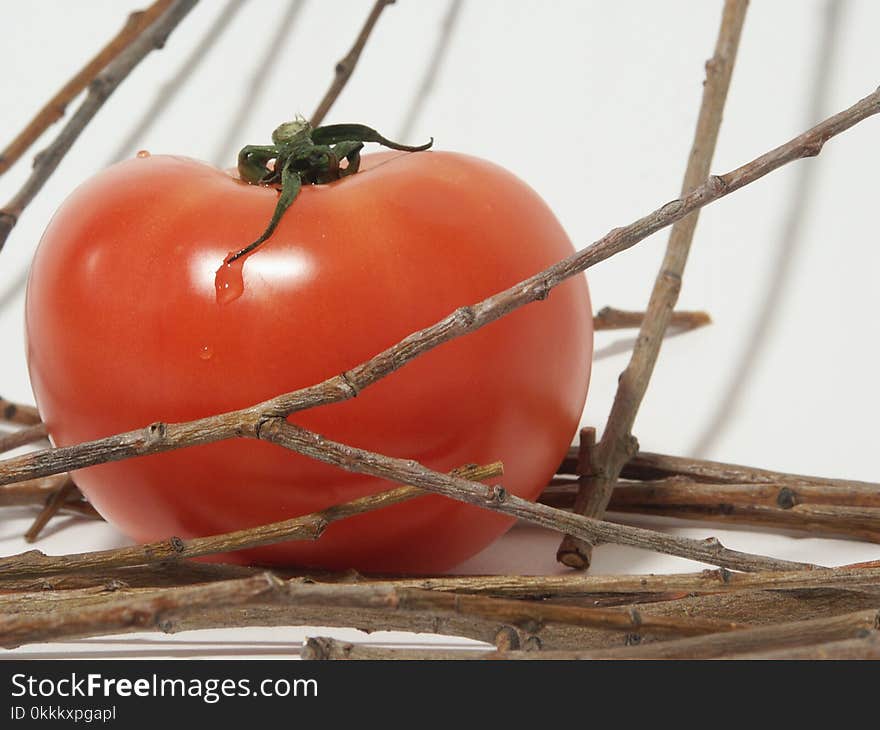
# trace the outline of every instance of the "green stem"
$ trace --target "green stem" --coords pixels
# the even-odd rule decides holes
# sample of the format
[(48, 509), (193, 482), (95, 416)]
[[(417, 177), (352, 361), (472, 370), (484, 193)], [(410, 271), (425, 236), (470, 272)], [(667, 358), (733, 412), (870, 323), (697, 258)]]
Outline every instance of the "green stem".
[[(280, 194), (273, 214), (265, 230), (256, 240), (228, 257), (224, 263), (229, 264), (253, 251), (271, 236), (283, 216), (306, 184), (326, 184), (356, 173), (360, 164), (360, 153), (365, 143), (376, 143), (391, 149), (412, 152), (427, 150), (433, 145), (433, 137), (428, 143), (418, 146), (408, 146), (389, 140), (373, 129), (360, 124), (337, 124), (313, 128), (303, 118), (280, 125), (272, 134), (273, 145), (247, 145), (239, 152), (238, 168), (241, 178), (251, 184), (273, 185), (280, 184)], [(348, 163), (345, 167), (341, 166), (342, 159)]]

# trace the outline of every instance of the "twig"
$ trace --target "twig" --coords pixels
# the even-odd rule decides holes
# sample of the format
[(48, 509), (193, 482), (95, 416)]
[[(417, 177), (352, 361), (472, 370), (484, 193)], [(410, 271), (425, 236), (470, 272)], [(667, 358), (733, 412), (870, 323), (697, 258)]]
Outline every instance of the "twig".
[[(603, 307), (594, 317), (593, 323), (595, 331), (638, 328), (642, 326), (646, 316), (646, 312), (620, 310), (610, 307)], [(686, 331), (696, 329), (711, 324), (711, 318), (706, 312), (698, 311), (675, 311), (670, 314), (669, 327), (674, 329)]]
[(0, 250), (26, 207), (38, 193), (85, 127), (119, 85), (138, 64), (145, 57), (153, 50), (163, 47), (169, 35), (195, 5), (198, 0), (174, 0), (165, 12), (133, 41), (89, 83), (86, 98), (52, 143), (36, 157), (33, 169), (24, 185), (0, 212)]
[(305, 4), (305, 0), (290, 0), (287, 9), (281, 19), (274, 23), (275, 30), (271, 39), (266, 45), (262, 56), (246, 85), (246, 92), (239, 102), (237, 111), (228, 124), (212, 158), (214, 164), (219, 167), (227, 166), (230, 160), (234, 159), (237, 149), (242, 146), (237, 140), (248, 117), (261, 97), (270, 74), (271, 68), (281, 54), (284, 44), (288, 40), (295, 21)]
[(335, 73), (332, 83), (311, 118), (311, 125), (315, 127), (319, 126), (346, 85), (356, 66), (363, 50), (373, 30), (375, 25), (386, 6), (393, 4), (396, 0), (376, 0), (373, 7), (353, 45), (349, 51), (335, 66)]
[[(842, 489), (828, 486), (773, 484), (706, 484), (678, 477), (663, 480), (640, 483), (618, 481), (608, 506), (609, 511), (727, 523), (744, 524), (807, 531), (814, 535), (842, 536), (880, 543), (880, 485), (859, 489)], [(572, 508), (577, 494), (577, 482), (550, 486), (541, 497), (541, 502), (557, 508)]]
[(404, 143), (410, 140), (415, 124), (418, 120), (426, 102), (435, 86), (437, 78), (445, 60), (464, 0), (450, 0), (447, 12), (441, 24), (435, 47), (431, 54), (429, 63), (396, 138)]
[(47, 432), (45, 424), (38, 423), (9, 433), (4, 433), (0, 438), (0, 454), (7, 452), (25, 445), (37, 442), (47, 438)]
[[(302, 660), (415, 660), (426, 661), (449, 660), (566, 660), (686, 658), (696, 658), (686, 653), (679, 656), (673, 655), (677, 648), (665, 644), (652, 644), (653, 650), (642, 647), (635, 649), (615, 649), (603, 651), (488, 651), (482, 648), (466, 649), (394, 648), (345, 642), (326, 637), (314, 637), (307, 640), (301, 652)], [(758, 660), (827, 660), (880, 659), (880, 637), (876, 631), (865, 628), (856, 622), (855, 628), (844, 625), (839, 630), (843, 635), (855, 634), (858, 638), (827, 642), (821, 641), (791, 648), (763, 648), (754, 652), (729, 654), (713, 649), (710, 657), (702, 656), (697, 658)], [(778, 638), (774, 637), (765, 640), (772, 647), (786, 643), (791, 637)], [(838, 631), (836, 627), (816, 631), (820, 637), (827, 631), (832, 635)]]
[[(582, 484), (574, 510), (578, 513), (596, 517), (603, 515), (621, 468), (637, 448), (631, 433), (638, 409), (646, 391), (672, 312), (678, 299), (682, 277), (698, 219), (697, 212), (677, 221), (671, 232), (665, 256), (651, 295), (646, 316), (639, 333), (629, 364), (621, 376), (606, 427), (594, 454), (595, 470)], [(697, 126), (682, 189), (682, 197), (696, 187), (709, 173), (749, 0), (725, 0), (721, 23), (713, 57), (706, 63), (706, 78)], [(557, 560), (571, 567), (588, 568), (591, 561), (592, 543), (578, 539), (572, 535), (563, 539), (557, 551)]]
[(81, 69), (50, 99), (0, 154), (0, 176), (4, 173), (18, 160), (46, 129), (64, 116), (68, 104), (85, 89), (98, 73), (137, 39), (143, 31), (168, 9), (172, 0), (158, 0), (144, 10), (131, 13), (122, 29)]
[[(630, 596), (640, 596), (652, 601), (671, 601), (667, 596), (731, 594), (762, 591), (790, 592), (819, 591), (851, 591), (872, 593), (880, 584), (880, 562), (805, 571), (769, 571), (742, 573), (725, 570), (705, 570), (697, 573), (593, 576), (581, 573), (567, 573), (559, 575), (405, 576), (369, 576), (350, 571), (340, 573), (320, 572), (272, 571), (280, 577), (300, 577), (311, 582), (377, 584), (402, 589), (412, 588), (510, 598), (545, 599), (598, 599), (621, 595), (629, 602), (635, 602)], [(0, 592), (97, 587), (112, 584), (149, 587), (221, 580), (256, 574), (260, 570), (236, 565), (209, 564), (183, 559), (175, 561), (135, 566), (86, 566), (81, 573), (71, 570), (54, 574), (36, 571), (36, 578), (23, 578), (14, 573), (0, 572)]]
[[(621, 474), (624, 478), (648, 480), (679, 476), (688, 477), (696, 481), (721, 484), (776, 484), (795, 489), (801, 489), (807, 486), (814, 486), (864, 494), (878, 488), (878, 483), (787, 473), (741, 465), (640, 451), (626, 463)], [(569, 459), (562, 468), (570, 467), (572, 463)]]
[(432, 471), (415, 461), (392, 458), (335, 442), (281, 419), (263, 422), (258, 437), (319, 461), (333, 465), (348, 471), (417, 486), (426, 490), (515, 517), (543, 527), (580, 536), (587, 539), (629, 545), (732, 569), (748, 571), (765, 570), (808, 569), (814, 566), (731, 550), (723, 546), (717, 539), (695, 540), (596, 520), (531, 502), (509, 493), (499, 487), (488, 486)]
[[(733, 367), (723, 393), (713, 398), (713, 411), (691, 451), (697, 455), (707, 454), (730, 423), (732, 415), (750, 378), (758, 371), (756, 364), (778, 319), (803, 241), (803, 228), (807, 221), (806, 211), (812, 207), (820, 168), (816, 166), (804, 166), (799, 171), (789, 202), (778, 245), (774, 246), (774, 260), (766, 279), (766, 284), (749, 333), (745, 338), (745, 345)], [(810, 95), (807, 123), (821, 118), (833, 88), (835, 60), (842, 37), (843, 20), (846, 4), (840, 0), (829, 0), (826, 4), (825, 16), (818, 24), (820, 39), (819, 47), (813, 56), (812, 78), (809, 83)]]
[(67, 481), (69, 476), (65, 473), (22, 482), (0, 488), (0, 506), (20, 506), (40, 504), (44, 504), (49, 496), (57, 491), (59, 487)]
[(181, 614), (204, 613), (206, 606), (221, 612), (224, 608), (252, 604), (289, 604), (299, 607), (316, 607), (415, 614), (432, 617), (455, 616), (495, 626), (518, 626), (529, 632), (538, 631), (547, 623), (613, 631), (639, 631), (647, 634), (689, 636), (745, 629), (736, 623), (696, 618), (646, 617), (633, 610), (599, 609), (451, 594), (376, 585), (315, 584), (280, 580), (269, 572), (253, 577), (181, 588), (140, 590), (122, 589), (117, 593), (86, 591), (68, 591), (60, 595), (43, 593), (6, 596), (0, 605), (0, 644), (9, 648), (33, 642), (110, 634), (155, 628), (170, 632)]
[(642, 645), (596, 651), (576, 652), (542, 652), (539, 657), (530, 656), (528, 651), (504, 656), (510, 659), (679, 659), (710, 659), (772, 650), (807, 646), (844, 639), (861, 638), (878, 628), (878, 618), (880, 614), (877, 609), (869, 609), (839, 616), (764, 626), (727, 633), (658, 642)]
[[(93, 552), (53, 556), (49, 556), (35, 550), (0, 559), (0, 572), (4, 577), (27, 576), (45, 576), (81, 570), (96, 570), (180, 560), (292, 540), (313, 540), (318, 538), (329, 524), (348, 517), (400, 503), (424, 494), (422, 490), (412, 487), (403, 487), (364, 497), (311, 514), (261, 526), (217, 535), (183, 540), (175, 536), (159, 542)], [(455, 471), (463, 479), (489, 479), (501, 474), (500, 462), (483, 466), (467, 466)]]
[(524, 305), (544, 299), (553, 288), (590, 267), (627, 249), (692, 212), (753, 182), (794, 160), (818, 155), (827, 140), (880, 112), (880, 89), (855, 104), (781, 146), (722, 176), (714, 176), (682, 198), (670, 202), (644, 217), (622, 228), (616, 228), (593, 244), (535, 275), (474, 305), (461, 307), (440, 321), (409, 336), (349, 371), (312, 386), (279, 396), (247, 408), (178, 424), (155, 423), (145, 428), (67, 447), (48, 450), (0, 461), (0, 485), (108, 462), (238, 437), (255, 437), (264, 420), (286, 416), (310, 408), (348, 400), (417, 357), (454, 338), (471, 333)]
[(143, 146), (143, 141), (147, 133), (197, 70), (216, 42), (226, 31), (243, 5), (243, 0), (227, 0), (226, 5), (222, 8), (211, 26), (186, 58), (161, 86), (156, 91), (152, 102), (108, 159), (107, 164), (111, 164), (120, 160), (130, 154), (133, 149)]
[(36, 541), (42, 531), (49, 522), (65, 504), (76, 488), (73, 482), (68, 479), (53, 493), (47, 501), (44, 507), (37, 516), (30, 527), (25, 533), (24, 537), (27, 542), (31, 543)]
[[(723, 634), (602, 649), (532, 651), (510, 650), (487, 651), (478, 647), (471, 649), (397, 649), (344, 642), (326, 637), (310, 638), (303, 647), (301, 658), (307, 660), (498, 660), (684, 659), (726, 658), (748, 659), (880, 659), (880, 637), (875, 629), (878, 613), (875, 608), (836, 616), (772, 625)], [(858, 637), (837, 640), (841, 637)]]
[(26, 425), (34, 425), (39, 424), (41, 420), (38, 410), (33, 406), (16, 403), (0, 397), (0, 420)]

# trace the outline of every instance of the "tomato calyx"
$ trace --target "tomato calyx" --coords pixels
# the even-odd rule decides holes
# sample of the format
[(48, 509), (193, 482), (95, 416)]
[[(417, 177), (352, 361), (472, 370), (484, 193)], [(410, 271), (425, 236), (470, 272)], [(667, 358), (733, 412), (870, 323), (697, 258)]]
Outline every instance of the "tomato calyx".
[(360, 152), (366, 142), (374, 142), (390, 149), (410, 152), (425, 151), (433, 145), (433, 139), (420, 146), (405, 145), (389, 140), (370, 127), (358, 124), (333, 124), (314, 128), (303, 117), (281, 124), (272, 132), (272, 145), (247, 145), (240, 150), (238, 157), (238, 170), (242, 179), (251, 184), (280, 185), (280, 195), (271, 219), (260, 237), (245, 247), (227, 257), (224, 262), (227, 266), (255, 249), (271, 236), (284, 214), (296, 198), (304, 184), (326, 184), (356, 173), (360, 164)]

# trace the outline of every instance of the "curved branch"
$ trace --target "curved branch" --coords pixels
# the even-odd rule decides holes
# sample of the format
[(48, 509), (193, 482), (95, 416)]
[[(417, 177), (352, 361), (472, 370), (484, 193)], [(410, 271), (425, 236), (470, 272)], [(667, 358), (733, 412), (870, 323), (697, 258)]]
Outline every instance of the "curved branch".
[(83, 130), (114, 91), (136, 66), (152, 51), (163, 47), (169, 35), (195, 5), (198, 0), (174, 0), (170, 7), (123, 52), (90, 82), (86, 98), (53, 142), (36, 157), (32, 172), (21, 189), (0, 211), (0, 251), (5, 243), (12, 229), (27, 206), (39, 192)]

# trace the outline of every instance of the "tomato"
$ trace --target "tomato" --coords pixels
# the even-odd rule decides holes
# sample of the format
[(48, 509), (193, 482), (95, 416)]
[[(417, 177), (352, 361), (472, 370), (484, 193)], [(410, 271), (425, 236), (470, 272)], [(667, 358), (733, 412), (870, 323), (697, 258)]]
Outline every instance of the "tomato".
[[(467, 155), (433, 151), (365, 156), (360, 172), (324, 186), (306, 185), (269, 240), (242, 262), (243, 290), (215, 293), (215, 273), (228, 255), (263, 231), (279, 196), (272, 187), (246, 184), (234, 175), (188, 158), (144, 154), (105, 170), (79, 187), (53, 217), (39, 245), (29, 280), (26, 309), (29, 367), (35, 398), (55, 445), (65, 446), (162, 421), (180, 422), (242, 407), (337, 375), (463, 305), (476, 302), (571, 254), (572, 245), (551, 211), (532, 189), (500, 167)], [(504, 461), (503, 485), (514, 494), (534, 500), (560, 462), (579, 422), (590, 374), (593, 321), (584, 277), (562, 283), (545, 302), (532, 304), (475, 333), (431, 351), (349, 401), (296, 414), (290, 420), (337, 440), (398, 457), (414, 458), (441, 472), (471, 462)], [(389, 488), (389, 483), (341, 471), (266, 443), (243, 438), (97, 466), (75, 472), (74, 479), (103, 517), (136, 541), (212, 534), (289, 518)], [(277, 544), (224, 557), (242, 562), (385, 571), (443, 571), (476, 553), (511, 526), (511, 518), (437, 496), (428, 496), (332, 525), (318, 541)]]

